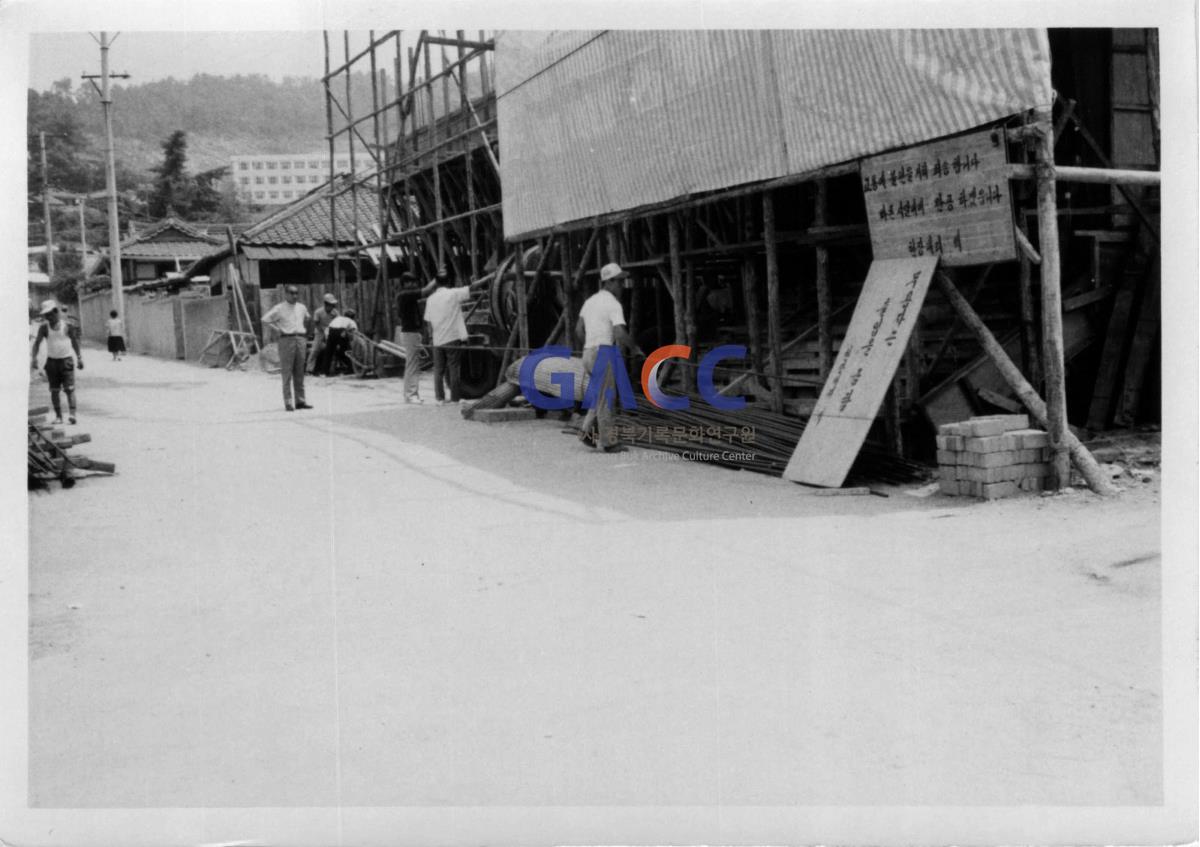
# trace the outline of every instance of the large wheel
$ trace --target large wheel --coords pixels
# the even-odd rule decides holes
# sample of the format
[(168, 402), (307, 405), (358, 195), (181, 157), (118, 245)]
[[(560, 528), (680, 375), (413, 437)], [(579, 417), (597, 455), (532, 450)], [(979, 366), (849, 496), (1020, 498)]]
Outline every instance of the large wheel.
[[(517, 322), (518, 314), (516, 264), (514, 254), (510, 254), (499, 266), (490, 289), (490, 303), (492, 320), (506, 339)], [(541, 281), (538, 290), (528, 304), (527, 313), (531, 343), (535, 346), (540, 345), (553, 330), (558, 321), (561, 311), (556, 282), (553, 277), (545, 276)], [(541, 257), (541, 248), (535, 245), (526, 249), (522, 255), (524, 268), (528, 272), (535, 269)], [(542, 270), (554, 270), (552, 261)]]

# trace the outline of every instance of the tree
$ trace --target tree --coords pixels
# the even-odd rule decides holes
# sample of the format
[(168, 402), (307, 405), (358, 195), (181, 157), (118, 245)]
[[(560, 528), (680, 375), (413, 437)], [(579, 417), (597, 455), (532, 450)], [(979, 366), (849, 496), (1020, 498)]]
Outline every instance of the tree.
[(187, 147), (186, 134), (183, 130), (175, 130), (163, 144), (164, 158), (162, 164), (152, 168), (155, 174), (154, 185), (149, 199), (148, 210), (150, 215), (155, 218), (162, 218), (173, 215), (185, 216), (190, 213), (195, 197), (195, 184), (188, 174), (186, 167), (186, 151)]

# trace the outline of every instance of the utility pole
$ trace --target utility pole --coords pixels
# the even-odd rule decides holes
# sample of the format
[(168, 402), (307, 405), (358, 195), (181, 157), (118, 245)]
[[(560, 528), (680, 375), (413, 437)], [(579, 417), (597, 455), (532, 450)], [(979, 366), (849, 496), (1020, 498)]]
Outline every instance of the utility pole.
[[(107, 32), (101, 32), (98, 40), (101, 51), (101, 85), (99, 89), (104, 115), (106, 138), (106, 192), (108, 204), (109, 232), (110, 274), (113, 307), (121, 316), (125, 314), (123, 306), (123, 283), (121, 265), (120, 238), (115, 170), (115, 157), (112, 132), (111, 99), (109, 88), (109, 78), (128, 78), (129, 74), (109, 74), (108, 51), (116, 36), (109, 40)], [(83, 75), (85, 79), (94, 80), (96, 75)]]
[(55, 272), (52, 227), (48, 183), (45, 138), (45, 132), (39, 132), (43, 204), (45, 249), (47, 274), (52, 280)]

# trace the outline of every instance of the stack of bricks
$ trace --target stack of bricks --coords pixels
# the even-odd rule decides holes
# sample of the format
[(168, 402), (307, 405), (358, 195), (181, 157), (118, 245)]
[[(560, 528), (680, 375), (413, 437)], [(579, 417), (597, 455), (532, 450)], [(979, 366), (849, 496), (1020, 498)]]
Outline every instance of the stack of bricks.
[(1012, 496), (1021, 491), (1034, 492), (1042, 490), (1044, 478), (1049, 474), (1049, 444), (1047, 432), (1029, 428), (1028, 416), (1020, 414), (976, 417), (967, 421), (940, 426), (937, 438), (940, 488), (943, 493), (956, 496), (971, 496), (990, 499)]

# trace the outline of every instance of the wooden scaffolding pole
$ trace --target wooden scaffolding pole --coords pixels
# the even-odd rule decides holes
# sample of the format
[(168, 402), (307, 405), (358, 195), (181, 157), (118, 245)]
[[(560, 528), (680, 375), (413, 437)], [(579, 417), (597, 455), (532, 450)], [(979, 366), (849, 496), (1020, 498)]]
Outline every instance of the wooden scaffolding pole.
[(772, 404), (774, 411), (783, 412), (781, 331), (779, 276), (774, 204), (772, 193), (768, 191), (763, 193), (763, 222), (767, 277), (768, 343), (770, 351)]
[(1037, 117), (1037, 124), (1041, 131), (1036, 136), (1038, 219), (1041, 262), (1041, 296), (1043, 339), (1043, 363), (1047, 411), (1046, 416), (1051, 452), (1051, 486), (1056, 489), (1069, 485), (1069, 469), (1064, 350), (1055, 168), (1053, 158), (1053, 131), (1050, 113), (1044, 110)]
[[(937, 271), (935, 278), (954, 309), (980, 341), (986, 355), (990, 358), (1006, 381), (1037, 422), (1048, 429), (1049, 425), (1047, 405), (1027, 381), (979, 316), (958, 290), (945, 272)], [(1101, 495), (1113, 495), (1116, 490), (1088, 450), (1070, 431), (1066, 430), (1063, 442), (1070, 456), (1092, 490)]]
[[(828, 377), (833, 365), (833, 337), (831, 321), (832, 303), (829, 274), (829, 257), (828, 248), (818, 243), (815, 248), (816, 268), (815, 272), (818, 319), (818, 355), (820, 380), (824, 382)], [(816, 194), (814, 223), (815, 227), (825, 227), (828, 222), (828, 179), (821, 179), (816, 182)]]

